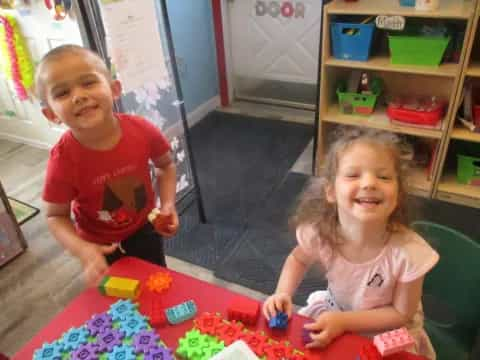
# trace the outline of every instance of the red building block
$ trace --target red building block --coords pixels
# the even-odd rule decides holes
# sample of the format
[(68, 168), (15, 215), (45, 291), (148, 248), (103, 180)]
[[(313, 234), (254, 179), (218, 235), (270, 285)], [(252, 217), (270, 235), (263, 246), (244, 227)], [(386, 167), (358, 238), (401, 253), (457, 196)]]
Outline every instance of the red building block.
[(165, 309), (162, 304), (160, 299), (153, 297), (150, 299), (150, 303), (146, 315), (149, 317), (150, 323), (153, 327), (158, 327), (166, 324), (167, 322), (166, 316), (165, 313)]
[(240, 339), (246, 342), (247, 344), (255, 353), (258, 357), (262, 357), (264, 354), (264, 349), (267, 345), (269, 341), (269, 339), (266, 335), (259, 331), (258, 331), (253, 332), (249, 331), (242, 334), (241, 333)]
[(415, 343), (413, 338), (405, 327), (403, 327), (395, 330), (390, 331), (374, 336), (374, 344), (382, 356), (386, 356), (401, 351), (410, 349)]
[(223, 326), (223, 320), (221, 316), (217, 314), (207, 313), (209, 312), (204, 312), (193, 321), (196, 327), (201, 333), (210, 335), (215, 336), (219, 328)]
[(226, 347), (238, 339), (239, 339), (244, 329), (244, 325), (239, 322), (224, 322), (222, 326), (216, 329), (216, 336), (223, 340)]
[(267, 359), (272, 360), (277, 360), (290, 359), (293, 354), (293, 348), (290, 346), (283, 343), (272, 343), (270, 344), (264, 348), (264, 353)]
[(233, 298), (228, 307), (227, 312), (229, 320), (235, 320), (240, 321), (248, 325), (255, 325), (257, 321), (259, 316), (260, 306), (258, 302), (241, 296), (236, 296), (238, 297)]

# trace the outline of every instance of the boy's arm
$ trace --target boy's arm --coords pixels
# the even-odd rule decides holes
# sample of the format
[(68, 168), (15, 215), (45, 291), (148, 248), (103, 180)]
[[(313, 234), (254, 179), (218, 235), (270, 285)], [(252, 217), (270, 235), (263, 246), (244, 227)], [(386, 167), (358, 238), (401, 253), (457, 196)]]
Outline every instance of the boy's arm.
[(157, 185), (161, 203), (160, 213), (165, 214), (173, 214), (173, 219), (172, 223), (169, 227), (169, 232), (161, 235), (165, 235), (170, 236), (175, 234), (178, 228), (178, 217), (175, 206), (176, 196), (176, 166), (171, 156), (171, 151), (156, 159), (153, 159), (153, 163), (158, 170)]
[(336, 337), (347, 331), (356, 332), (365, 332), (384, 331), (401, 327), (406, 325), (414, 316), (418, 308), (421, 298), (424, 276), (407, 283), (398, 282), (392, 305), (369, 310), (338, 312), (327, 312), (323, 313), (317, 318), (315, 323), (307, 325), (306, 328), (319, 332), (319, 335), (311, 335), (314, 340), (309, 346), (310, 347), (327, 345)]

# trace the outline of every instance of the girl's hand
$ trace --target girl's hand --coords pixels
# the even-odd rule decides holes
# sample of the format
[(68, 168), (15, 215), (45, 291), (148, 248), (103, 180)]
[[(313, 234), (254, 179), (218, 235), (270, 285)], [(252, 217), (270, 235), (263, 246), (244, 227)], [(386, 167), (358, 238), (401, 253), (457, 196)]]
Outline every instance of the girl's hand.
[(98, 285), (101, 280), (105, 275), (108, 269), (108, 265), (105, 258), (105, 255), (110, 254), (114, 252), (118, 246), (118, 244), (105, 245), (101, 245), (90, 243), (84, 249), (80, 257), (84, 271), (83, 273), (87, 287), (94, 287)]
[(310, 335), (313, 341), (306, 345), (307, 348), (320, 347), (324, 347), (330, 344), (335, 338), (339, 336), (345, 332), (344, 317), (345, 313), (334, 311), (326, 311), (321, 314), (317, 317), (316, 321), (305, 325), (304, 328), (311, 331)]
[(275, 293), (266, 299), (263, 305), (263, 313), (267, 320), (274, 316), (281, 311), (287, 314), (288, 318), (290, 318), (292, 313), (292, 300), (290, 295), (286, 293)]

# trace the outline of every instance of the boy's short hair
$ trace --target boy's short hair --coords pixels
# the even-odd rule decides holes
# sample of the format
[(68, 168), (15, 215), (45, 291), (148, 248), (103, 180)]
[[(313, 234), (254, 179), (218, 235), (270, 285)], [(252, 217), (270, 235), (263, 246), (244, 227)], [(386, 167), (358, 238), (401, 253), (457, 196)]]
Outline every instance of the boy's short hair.
[(46, 100), (44, 88), (45, 85), (42, 76), (46, 66), (53, 61), (65, 55), (71, 55), (75, 54), (84, 57), (90, 57), (94, 62), (98, 69), (105, 75), (108, 80), (111, 80), (111, 74), (104, 61), (98, 54), (90, 49), (78, 45), (70, 44), (65, 44), (52, 49), (42, 57), (36, 69), (35, 76), (35, 94), (40, 101), (46, 104)]

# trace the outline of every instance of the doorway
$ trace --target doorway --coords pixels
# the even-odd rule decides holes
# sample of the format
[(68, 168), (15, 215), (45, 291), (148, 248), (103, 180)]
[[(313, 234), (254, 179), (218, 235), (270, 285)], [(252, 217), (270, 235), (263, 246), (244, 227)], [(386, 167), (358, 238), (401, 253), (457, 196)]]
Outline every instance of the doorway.
[(318, 88), (317, 84), (320, 35), (322, 12), (322, 1), (316, 0), (288, 1), (252, 0), (231, 0), (226, 2), (226, 41), (227, 51), (230, 55), (229, 77), (233, 87), (233, 100), (244, 100), (303, 109), (308, 110), (315, 110)]

